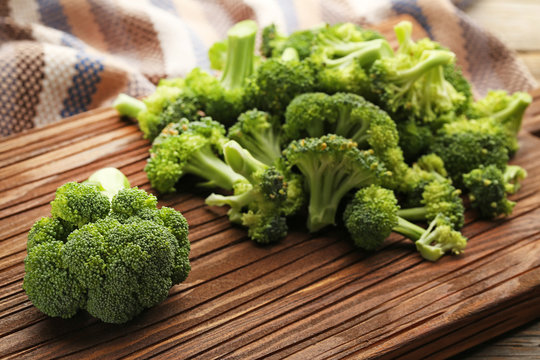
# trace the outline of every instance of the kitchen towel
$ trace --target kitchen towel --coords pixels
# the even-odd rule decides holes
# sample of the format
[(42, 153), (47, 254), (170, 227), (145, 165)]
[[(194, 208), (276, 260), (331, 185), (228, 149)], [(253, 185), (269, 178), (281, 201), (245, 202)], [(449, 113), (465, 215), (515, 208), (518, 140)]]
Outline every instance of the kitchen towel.
[(408, 14), (414, 17), (430, 36), (455, 52), (461, 67), (474, 86), (476, 94), (483, 95), (491, 88), (501, 88), (509, 91), (528, 90), (536, 86), (534, 79), (525, 67), (504, 44), (475, 24), (459, 9), (469, 1), (431, 0), (121, 0), (0, 0), (0, 136), (5, 136), (50, 123), (98, 107), (110, 105), (118, 93), (123, 92), (133, 96), (144, 96), (150, 94), (160, 78), (182, 76), (195, 66), (208, 69), (207, 51), (213, 42), (223, 39), (231, 26), (240, 20), (253, 19), (262, 27), (272, 23), (287, 33), (322, 23), (352, 22), (362, 25), (369, 25), (400, 14)]

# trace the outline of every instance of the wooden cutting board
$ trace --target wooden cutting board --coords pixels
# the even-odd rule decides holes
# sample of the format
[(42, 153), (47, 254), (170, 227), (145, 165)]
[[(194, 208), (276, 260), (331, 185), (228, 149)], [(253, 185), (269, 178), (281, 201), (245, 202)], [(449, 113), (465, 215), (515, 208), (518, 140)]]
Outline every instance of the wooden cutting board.
[[(540, 141), (535, 135), (540, 135), (540, 90), (536, 90), (519, 138), (521, 147), (513, 162), (526, 168), (529, 174), (521, 190), (511, 198), (519, 201), (511, 217), (496, 221), (479, 221), (471, 211), (467, 212), (464, 233), (470, 240), (465, 255), (446, 256), (435, 264), (422, 260), (410, 242), (398, 236), (390, 237), (381, 251), (371, 254), (354, 249), (346, 233), (334, 230), (309, 236), (302, 224), (293, 225), (289, 236), (279, 244), (263, 247), (250, 242), (244, 230), (230, 224), (223, 209), (204, 206), (205, 193), (190, 186), (182, 193), (160, 197), (160, 205), (172, 206), (184, 214), (190, 225), (192, 271), (185, 283), (174, 287), (165, 301), (124, 325), (104, 324), (82, 313), (69, 320), (48, 318), (34, 308), (21, 288), (26, 252), (26, 233), (39, 217), (48, 216), (55, 189), (67, 181), (83, 181), (95, 170), (107, 166), (119, 167), (134, 185), (151, 191), (143, 169), (150, 148), (133, 122), (120, 119), (112, 109), (101, 109), (0, 141), (0, 358), (15, 358), (149, 358), (284, 358), (394, 358), (448, 357), (529, 321), (540, 314)], [(377, 28), (388, 36), (392, 36), (392, 21)]]

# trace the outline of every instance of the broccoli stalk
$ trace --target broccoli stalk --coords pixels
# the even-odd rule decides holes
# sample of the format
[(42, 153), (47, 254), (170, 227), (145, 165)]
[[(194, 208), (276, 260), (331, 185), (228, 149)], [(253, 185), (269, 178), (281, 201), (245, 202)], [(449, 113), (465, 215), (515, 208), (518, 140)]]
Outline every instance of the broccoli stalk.
[(379, 247), (391, 232), (396, 232), (414, 241), (417, 249), (423, 258), (432, 261), (436, 261), (447, 252), (455, 254), (460, 254), (466, 246), (467, 240), (457, 231), (453, 230), (448, 221), (443, 215), (437, 215), (426, 229), (412, 223), (398, 215), (399, 209), (396, 198), (391, 190), (372, 185), (358, 191), (352, 200), (347, 206), (343, 216), (345, 224), (356, 246), (368, 250), (373, 250)]
[(306, 188), (310, 195), (309, 200), (307, 226), (310, 232), (315, 232), (329, 225), (335, 225), (335, 217), (341, 200), (350, 190), (363, 187), (378, 182), (383, 178), (389, 175), (380, 162), (373, 154), (372, 150), (360, 151), (356, 143), (341, 136), (331, 134), (316, 138), (309, 138), (293, 141), (284, 151), (284, 155), (291, 166), (295, 166), (304, 175)]
[(128, 95), (122, 93), (114, 100), (113, 107), (123, 116), (127, 116), (133, 118), (137, 118), (140, 112), (148, 110), (146, 104), (142, 101)]

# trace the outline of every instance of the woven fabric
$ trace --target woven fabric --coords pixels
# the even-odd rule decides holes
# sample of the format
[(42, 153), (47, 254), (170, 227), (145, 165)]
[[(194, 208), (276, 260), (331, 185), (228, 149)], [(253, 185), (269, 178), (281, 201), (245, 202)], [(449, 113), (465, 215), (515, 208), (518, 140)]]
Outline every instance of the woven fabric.
[[(313, 26), (321, 23), (352, 22), (364, 25), (375, 23), (399, 14), (408, 14), (414, 17), (431, 37), (454, 51), (465, 73), (471, 80), (478, 95), (483, 95), (491, 88), (501, 88), (509, 91), (528, 90), (536, 86), (534, 79), (522, 63), (497, 39), (476, 25), (449, 0), (180, 0), (0, 0), (0, 137), (47, 124), (78, 113), (110, 104), (119, 92), (124, 92), (135, 97), (151, 94), (159, 78), (184, 76), (195, 65), (208, 70), (207, 51), (214, 41), (223, 39), (227, 31), (236, 21), (253, 18), (262, 27), (271, 23), (288, 32)], [(455, 4), (466, 5), (468, 0), (455, 0)]]

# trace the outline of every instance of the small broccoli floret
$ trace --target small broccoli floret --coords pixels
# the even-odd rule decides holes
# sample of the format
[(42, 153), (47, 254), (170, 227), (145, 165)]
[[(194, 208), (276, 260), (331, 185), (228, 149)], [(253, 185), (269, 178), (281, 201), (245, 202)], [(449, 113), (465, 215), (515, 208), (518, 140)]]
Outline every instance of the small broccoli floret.
[(329, 93), (342, 92), (350, 92), (366, 96), (370, 91), (370, 80), (366, 71), (375, 60), (385, 57), (393, 56), (393, 52), (388, 42), (384, 38), (373, 39), (373, 32), (367, 32), (350, 23), (345, 23), (326, 27), (319, 32), (309, 60), (318, 68), (317, 75), (317, 82), (319, 90)]
[(261, 53), (266, 57), (281, 57), (286, 48), (291, 48), (295, 49), (301, 60), (309, 56), (311, 52), (311, 49), (316, 39), (318, 33), (322, 27), (318, 26), (305, 30), (296, 31), (288, 36), (279, 32), (274, 24), (271, 24), (263, 28), (262, 34)]
[(329, 225), (334, 225), (336, 213), (341, 200), (350, 190), (378, 183), (386, 176), (390, 176), (378, 158), (374, 156), (372, 150), (358, 150), (356, 142), (336, 135), (331, 134), (316, 138), (309, 138), (293, 141), (284, 151), (284, 155), (290, 165), (296, 167), (304, 175), (306, 188), (310, 195), (308, 213), (307, 226), (310, 232), (315, 232)]
[(399, 135), (399, 145), (403, 152), (405, 160), (410, 163), (415, 161), (418, 157), (427, 152), (431, 145), (434, 136), (431, 128), (427, 125), (417, 123), (414, 119), (405, 119), (407, 120), (397, 122), (396, 125)]
[(254, 73), (247, 81), (245, 93), (245, 99), (246, 107), (266, 111), (279, 118), (283, 115), (288, 104), (298, 95), (307, 92), (313, 91), (315, 86), (313, 69), (307, 62), (303, 61), (287, 60), (280, 58), (272, 58), (262, 62)]
[(439, 179), (446, 178), (448, 175), (447, 170), (446, 172), (444, 161), (437, 154), (431, 153), (418, 158), (416, 164), (419, 168), (423, 170), (440, 176)]
[(396, 25), (395, 30), (400, 46), (395, 57), (386, 57), (376, 60), (370, 70), (372, 79), (372, 90), (380, 99), (386, 110), (397, 118), (412, 119), (419, 123), (446, 122), (454, 118), (467, 100), (465, 95), (456, 90), (452, 84), (444, 77), (445, 66), (452, 64), (456, 56), (447, 49), (434, 50), (431, 44), (420, 43), (416, 44), (411, 40), (412, 26), (407, 21)]
[(488, 118), (473, 120), (468, 120), (464, 118), (445, 125), (438, 131), (431, 148), (431, 150), (443, 160), (449, 175), (457, 186), (460, 187), (462, 183), (462, 175), (483, 165), (486, 166), (492, 164), (503, 170), (509, 158), (507, 145), (507, 137), (505, 131), (498, 125)]
[(399, 233), (414, 241), (417, 249), (424, 258), (431, 261), (436, 261), (447, 252), (458, 254), (462, 253), (468, 241), (461, 234), (450, 227), (444, 217), (438, 216), (433, 220), (427, 230), (407, 221), (398, 215), (399, 207), (392, 191), (374, 185), (358, 190), (344, 212), (344, 222), (356, 246), (368, 250), (373, 250), (379, 247), (391, 232)]
[(243, 177), (234, 172), (219, 156), (223, 144), (228, 140), (225, 136), (225, 130), (223, 126), (208, 117), (199, 121), (190, 122), (186, 120), (166, 128), (161, 135), (157, 137), (150, 152), (150, 159), (145, 167), (145, 171), (153, 187), (161, 193), (174, 192), (177, 181), (185, 174), (192, 174), (207, 180), (204, 186), (216, 186), (227, 190), (231, 190), (236, 181), (244, 181)]
[(265, 112), (254, 109), (245, 112), (240, 115), (237, 122), (229, 128), (228, 133), (229, 138), (236, 141), (243, 147), (249, 151), (256, 159), (268, 165), (273, 164), (275, 160), (281, 156), (279, 123), (276, 118)]
[(107, 196), (101, 193), (97, 187), (89, 184), (82, 184), (74, 182), (70, 182), (57, 189), (55, 198), (51, 203), (51, 214), (68, 222), (81, 226), (87, 223), (92, 222), (104, 217), (109, 213), (110, 207), (110, 202)]
[(463, 226), (464, 220), (464, 207), (460, 196), (461, 190), (454, 188), (449, 180), (441, 180), (437, 179), (430, 182), (423, 186), (422, 198), (421, 202), (422, 206), (420, 207), (402, 209), (398, 211), (398, 215), (403, 218), (410, 221), (431, 221), (442, 214), (455, 229), (459, 229)]
[(511, 214), (516, 203), (507, 199), (507, 194), (513, 194), (519, 187), (519, 183), (526, 175), (525, 170), (517, 166), (508, 166), (504, 172), (494, 165), (480, 167), (468, 173), (463, 175), (463, 181), (469, 193), (469, 197), (472, 207), (477, 210), (481, 217), (489, 219), (494, 218), (500, 215), (507, 216)]
[[(249, 152), (233, 140), (223, 146), (226, 162), (235, 171), (242, 175), (249, 181), (249, 186), (244, 184), (235, 188), (234, 195), (226, 196), (215, 194), (210, 195), (206, 200), (207, 205), (218, 206), (227, 205), (231, 207), (228, 213), (230, 220), (248, 227), (248, 234), (251, 239), (259, 243), (266, 243), (278, 241), (287, 234), (286, 221), (285, 217), (293, 214), (300, 208), (304, 195), (298, 185), (299, 181), (296, 176), (292, 176), (284, 169), (280, 170), (274, 166), (269, 166), (255, 159)], [(289, 184), (292, 184), (293, 188), (289, 190)]]
[[(169, 208), (156, 209), (156, 197), (136, 188), (129, 188), (126, 177), (119, 177), (116, 169), (107, 168), (94, 173), (87, 182), (76, 188), (72, 185), (63, 187), (53, 202), (60, 203), (67, 209), (75, 209), (87, 200), (88, 192), (80, 189), (93, 189), (95, 196), (107, 199), (107, 212), (84, 222), (74, 216), (61, 217), (43, 218), (34, 224), (28, 236), (28, 255), (25, 261), (25, 274), (23, 288), (34, 305), (47, 315), (68, 318), (76, 314), (79, 309), (85, 309), (92, 315), (106, 322), (121, 323), (128, 321), (146, 308), (156, 305), (167, 296), (171, 286), (184, 280), (190, 271), (189, 256), (188, 226), (184, 217), (178, 212)], [(112, 200), (99, 192), (98, 188), (112, 196)], [(116, 194), (111, 193), (116, 188)]]

